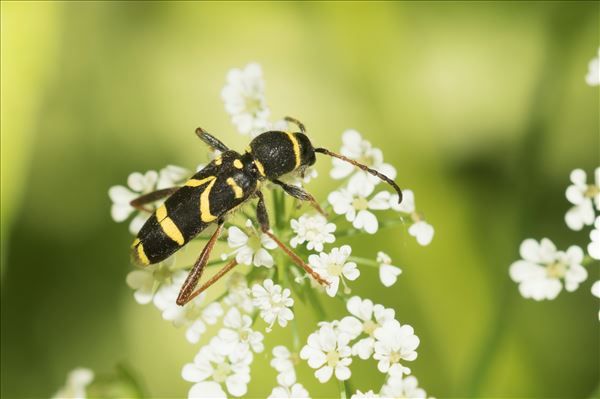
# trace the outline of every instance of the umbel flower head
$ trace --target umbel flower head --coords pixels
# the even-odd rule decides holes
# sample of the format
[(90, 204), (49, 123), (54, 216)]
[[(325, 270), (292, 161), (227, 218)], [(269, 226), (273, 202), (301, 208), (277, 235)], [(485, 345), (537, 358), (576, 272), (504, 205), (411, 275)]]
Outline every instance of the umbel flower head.
[(556, 298), (562, 289), (563, 281), (567, 291), (575, 291), (581, 282), (585, 281), (588, 275), (586, 270), (581, 264), (584, 257), (582, 249), (576, 246), (569, 247), (566, 252), (558, 251), (553, 243), (548, 238), (543, 238), (540, 242), (530, 239), (523, 241), (520, 248), (521, 259), (512, 264), (509, 271), (512, 279), (519, 284), (519, 291), (524, 298), (531, 298), (538, 301), (546, 299), (550, 300)]
[[(414, 193), (408, 189), (403, 191), (404, 200), (399, 204), (399, 187), (393, 193), (378, 178), (350, 164), (356, 161), (394, 180), (397, 170), (384, 160), (383, 151), (375, 147), (355, 130), (347, 130), (342, 135), (341, 153), (350, 163), (335, 157), (341, 155), (315, 146), (321, 153), (334, 156), (330, 176), (339, 181), (340, 186), (310, 203), (314, 209), (308, 210), (303, 206), (307, 194), (292, 198), (286, 194), (310, 191), (307, 183), (318, 174), (309, 168), (281, 177), (281, 181), (265, 185), (265, 208), (270, 208), (270, 231), (257, 228), (254, 197), (224, 218), (221, 238), (215, 235), (213, 252), (203, 271), (212, 284), (235, 266), (236, 270), (210, 288), (216, 293), (203, 292), (181, 306), (177, 305), (182, 286), (187, 279), (191, 264), (181, 264), (182, 257), (173, 255), (160, 263), (130, 272), (126, 280), (139, 304), (152, 304), (174, 327), (183, 329), (188, 342), (196, 347), (197, 355), (180, 369), (182, 378), (191, 383), (187, 397), (241, 397), (246, 395), (251, 381), (251, 368), (256, 356), (271, 356), (270, 363), (278, 374), (272, 385), (260, 393), (266, 397), (309, 397), (308, 391), (297, 378), (296, 367), (300, 359), (305, 359), (319, 382), (348, 380), (352, 374), (351, 366), (354, 358), (369, 361), (386, 375), (387, 385), (392, 386), (393, 378), (410, 373), (404, 362), (415, 360), (419, 341), (411, 326), (397, 322), (394, 310), (365, 298), (349, 297), (349, 281), (355, 286), (361, 273), (377, 272), (385, 287), (396, 284), (401, 271), (385, 252), (378, 252), (376, 261), (360, 256), (345, 242), (347, 236), (361, 234), (376, 234), (380, 229), (405, 226), (420, 245), (428, 245), (433, 237), (433, 227), (416, 211)], [(290, 119), (272, 121), (265, 97), (265, 85), (261, 66), (253, 63), (229, 72), (221, 95), (233, 125), (247, 140), (269, 130), (290, 131)], [(117, 222), (125, 221), (133, 215), (129, 230), (135, 235), (150, 215), (165, 211), (164, 198), (140, 206), (138, 198), (165, 188), (170, 192), (188, 182), (191, 174), (186, 168), (170, 165), (161, 170), (130, 174), (127, 186), (114, 186), (108, 192), (113, 203), (111, 214)], [(340, 320), (327, 321), (320, 317), (317, 330), (308, 336), (301, 337), (294, 311), (295, 300), (310, 301), (309, 309), (322, 309), (333, 297), (345, 303), (349, 314)], [(289, 347), (264, 337), (276, 327), (290, 331), (294, 343)], [(222, 151), (209, 151), (213, 166), (225, 159)], [(205, 244), (209, 238), (203, 230), (196, 239)], [(236, 181), (226, 183), (235, 191)], [(374, 387), (365, 393), (376, 396)]]

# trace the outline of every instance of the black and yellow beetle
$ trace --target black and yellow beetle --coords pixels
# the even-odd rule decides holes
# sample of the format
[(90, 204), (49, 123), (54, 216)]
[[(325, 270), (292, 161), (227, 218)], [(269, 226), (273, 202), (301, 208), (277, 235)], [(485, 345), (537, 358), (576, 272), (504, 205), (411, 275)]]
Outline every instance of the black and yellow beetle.
[(243, 155), (230, 149), (220, 141), (199, 127), (196, 131), (199, 138), (211, 147), (222, 152), (219, 156), (185, 182), (183, 186), (158, 190), (144, 195), (131, 201), (131, 205), (142, 210), (147, 210), (144, 205), (168, 196), (165, 202), (154, 211), (139, 232), (132, 246), (132, 257), (136, 263), (146, 266), (163, 261), (186, 244), (211, 224), (216, 223), (217, 227), (190, 271), (177, 299), (177, 304), (183, 305), (199, 294), (237, 265), (235, 260), (231, 261), (213, 277), (198, 289), (194, 291), (213, 248), (222, 230), (226, 216), (250, 199), (257, 198), (257, 218), (262, 232), (270, 237), (296, 263), (320, 283), (327, 285), (327, 281), (322, 278), (291, 250), (269, 231), (269, 219), (260, 185), (261, 181), (268, 180), (279, 186), (288, 194), (298, 199), (310, 202), (319, 212), (324, 213), (313, 197), (303, 189), (277, 180), (283, 175), (293, 172), (301, 174), (316, 161), (315, 153), (320, 153), (341, 159), (352, 164), (392, 185), (402, 201), (402, 192), (394, 181), (367, 166), (323, 148), (314, 148), (306, 134), (304, 125), (295, 119), (287, 117), (287, 121), (297, 125), (301, 132), (270, 131), (264, 132), (253, 139)]

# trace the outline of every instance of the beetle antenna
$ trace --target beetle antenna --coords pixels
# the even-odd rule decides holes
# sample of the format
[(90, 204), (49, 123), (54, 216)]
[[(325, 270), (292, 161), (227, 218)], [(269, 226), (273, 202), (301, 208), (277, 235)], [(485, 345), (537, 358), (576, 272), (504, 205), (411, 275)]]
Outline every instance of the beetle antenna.
[(402, 192), (398, 185), (391, 179), (377, 171), (368, 167), (365, 165), (358, 162), (347, 157), (330, 151), (324, 148), (315, 148), (314, 150), (315, 152), (325, 154), (335, 158), (337, 158), (349, 163), (372, 175), (377, 177), (392, 186), (399, 196), (398, 203), (401, 203), (403, 197)]

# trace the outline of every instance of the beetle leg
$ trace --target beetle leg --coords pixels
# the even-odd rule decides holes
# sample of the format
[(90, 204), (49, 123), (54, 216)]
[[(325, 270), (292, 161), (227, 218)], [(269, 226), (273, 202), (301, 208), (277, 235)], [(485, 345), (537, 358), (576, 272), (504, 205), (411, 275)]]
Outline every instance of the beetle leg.
[(224, 221), (219, 219), (217, 228), (203, 249), (197, 260), (190, 271), (179, 293), (176, 303), (181, 306), (184, 305), (196, 296), (202, 291), (192, 293), (203, 273), (205, 267), (207, 263), (211, 252), (222, 231)]
[(299, 187), (287, 184), (279, 180), (275, 179), (271, 181), (281, 187), (282, 187), (285, 192), (291, 196), (298, 199), (303, 201), (307, 201), (320, 213), (327, 218), (327, 213), (323, 210), (312, 195), (303, 189)]
[(222, 152), (228, 151), (229, 149), (226, 145), (203, 129), (198, 127), (195, 132), (202, 141), (210, 147), (214, 149), (218, 150)]
[(329, 282), (323, 278), (308, 265), (296, 254), (274, 235), (269, 230), (268, 214), (264, 202), (264, 198), (260, 190), (257, 194), (259, 201), (257, 207), (257, 218), (261, 227), (262, 232), (271, 238), (291, 259), (294, 263), (301, 267), (313, 278), (322, 285), (329, 286)]
[(233, 259), (224, 267), (216, 274), (212, 277), (197, 290), (192, 293), (186, 298), (186, 302), (180, 304), (183, 305), (191, 300), (203, 292), (221, 278), (228, 272), (236, 266), (238, 265), (237, 260)]
[(152, 214), (153, 210), (144, 206), (144, 205), (161, 199), (165, 197), (169, 196), (179, 189), (181, 187), (171, 187), (168, 188), (157, 190), (143, 195), (131, 201), (130, 204), (133, 207), (138, 210), (148, 212)]

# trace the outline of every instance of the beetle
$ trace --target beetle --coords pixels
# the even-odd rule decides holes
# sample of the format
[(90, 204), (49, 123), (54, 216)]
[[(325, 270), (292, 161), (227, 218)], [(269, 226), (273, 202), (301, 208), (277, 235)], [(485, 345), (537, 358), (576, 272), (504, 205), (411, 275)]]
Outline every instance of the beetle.
[[(216, 229), (204, 247), (189, 273), (180, 291), (176, 303), (181, 307), (205, 290), (238, 264), (234, 258), (208, 281), (195, 291), (211, 252), (222, 231), (224, 222), (228, 215), (253, 198), (257, 199), (256, 217), (262, 232), (268, 236), (299, 266), (323, 286), (329, 284), (288, 247), (270, 232), (268, 215), (260, 185), (267, 180), (279, 186), (290, 196), (309, 203), (320, 213), (325, 214), (314, 197), (302, 188), (284, 183), (278, 178), (292, 172), (303, 175), (306, 169), (316, 163), (316, 154), (320, 153), (343, 160), (377, 177), (391, 185), (399, 195), (399, 203), (402, 199), (402, 191), (393, 180), (377, 171), (346, 157), (323, 148), (315, 148), (307, 136), (305, 126), (295, 118), (285, 117), (286, 121), (297, 126), (300, 132), (280, 131), (268, 131), (260, 134), (253, 139), (243, 154), (231, 150), (219, 140), (201, 128), (195, 129), (198, 137), (212, 148), (222, 153), (180, 186), (158, 190), (141, 196), (131, 201), (132, 207), (152, 213), (139, 232), (132, 245), (132, 257), (134, 262), (143, 266), (159, 263), (180, 249), (211, 224), (216, 224)], [(154, 211), (143, 206), (165, 197), (169, 197)]]

